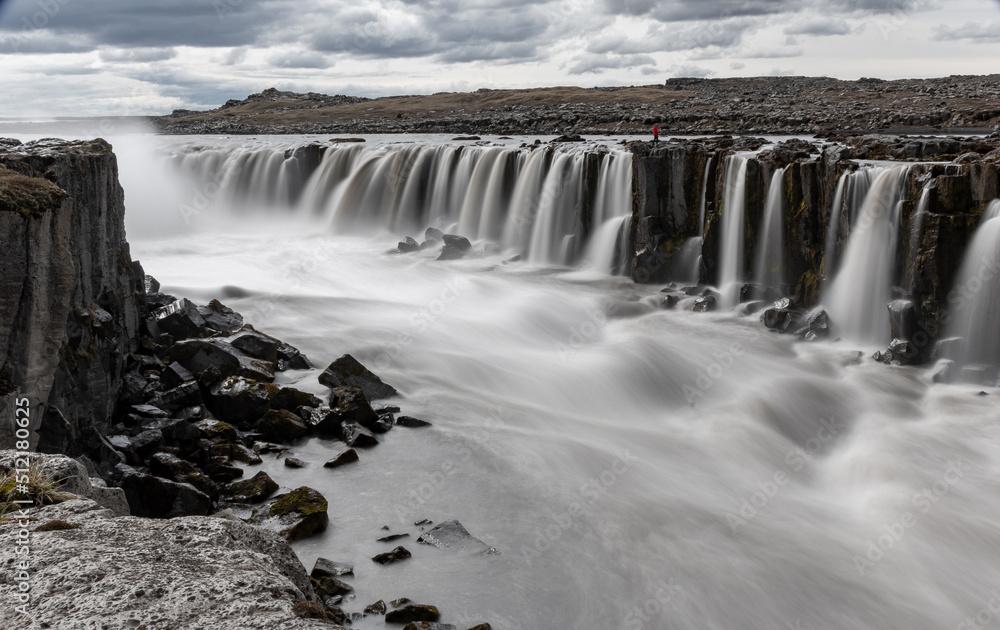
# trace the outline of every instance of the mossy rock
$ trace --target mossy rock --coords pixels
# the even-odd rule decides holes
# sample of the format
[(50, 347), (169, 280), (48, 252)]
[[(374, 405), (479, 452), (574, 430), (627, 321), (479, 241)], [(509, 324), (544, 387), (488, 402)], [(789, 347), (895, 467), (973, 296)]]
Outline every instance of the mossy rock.
[(286, 494), (278, 496), (274, 502), (255, 511), (250, 521), (259, 527), (277, 532), (290, 542), (308, 537), (325, 530), (329, 522), (327, 500), (316, 490), (306, 487), (301, 487)]
[(39, 215), (57, 208), (68, 195), (59, 187), (46, 179), (26, 176), (0, 166), (0, 211), (15, 212), (26, 218)]
[(225, 491), (226, 496), (234, 501), (252, 503), (259, 503), (275, 493), (279, 488), (278, 484), (264, 471), (260, 471), (252, 478), (230, 484)]

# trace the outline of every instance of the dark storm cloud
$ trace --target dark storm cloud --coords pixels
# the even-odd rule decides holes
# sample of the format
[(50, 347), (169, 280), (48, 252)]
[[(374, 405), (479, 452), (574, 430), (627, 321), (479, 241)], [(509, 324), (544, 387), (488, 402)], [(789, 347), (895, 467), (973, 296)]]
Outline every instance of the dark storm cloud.
[(99, 56), (102, 61), (112, 63), (139, 63), (161, 61), (172, 59), (177, 55), (176, 51), (172, 48), (131, 48), (127, 49), (106, 49), (101, 51)]
[(967, 23), (961, 26), (955, 27), (942, 26), (936, 29), (934, 39), (938, 41), (944, 41), (967, 40), (977, 42), (991, 43), (1000, 42), (1000, 20), (993, 20), (980, 23)]
[(266, 2), (259, 0), (148, 0), (141, 2), (130, 0), (14, 0), (5, 10), (0, 30), (27, 34), (38, 29), (61, 35), (83, 35), (95, 46), (146, 47), (192, 46), (211, 47), (244, 45), (255, 43), (269, 26), (290, 12), (293, 3), (281, 0)]
[(761, 16), (798, 10), (805, 6), (804, 0), (716, 0), (712, 1), (700, 0), (603, 0), (606, 13), (639, 16), (649, 16), (660, 21), (679, 21), (708, 20), (735, 17)]
[(852, 33), (851, 28), (845, 21), (831, 18), (814, 18), (797, 21), (784, 29), (784, 33), (788, 35), (801, 35), (824, 36), (844, 35)]
[(575, 75), (587, 73), (595, 73), (605, 69), (616, 69), (631, 68), (641, 66), (652, 66), (656, 63), (654, 59), (647, 55), (633, 55), (617, 56), (593, 54), (584, 57), (568, 69), (569, 73)]

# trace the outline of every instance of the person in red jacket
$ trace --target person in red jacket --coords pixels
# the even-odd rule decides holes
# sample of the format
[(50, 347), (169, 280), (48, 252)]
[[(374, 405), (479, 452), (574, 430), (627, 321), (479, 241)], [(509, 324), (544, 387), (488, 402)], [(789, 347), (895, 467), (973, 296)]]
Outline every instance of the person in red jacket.
[(653, 141), (654, 143), (658, 143), (659, 131), (658, 125), (654, 125), (653, 130)]

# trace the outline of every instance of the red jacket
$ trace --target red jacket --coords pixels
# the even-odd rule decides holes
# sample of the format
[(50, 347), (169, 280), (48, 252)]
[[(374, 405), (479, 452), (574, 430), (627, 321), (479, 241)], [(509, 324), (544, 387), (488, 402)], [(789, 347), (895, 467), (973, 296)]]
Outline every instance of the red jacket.
[(658, 126), (654, 125), (653, 130), (653, 134), (654, 136), (658, 136), (659, 135), (659, 131)]

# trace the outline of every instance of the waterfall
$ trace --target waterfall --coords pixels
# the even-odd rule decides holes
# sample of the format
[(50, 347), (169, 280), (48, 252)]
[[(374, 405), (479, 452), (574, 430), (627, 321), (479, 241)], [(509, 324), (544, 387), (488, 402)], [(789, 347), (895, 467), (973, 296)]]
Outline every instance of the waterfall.
[(722, 297), (721, 302), (722, 307), (733, 307), (738, 304), (741, 286), (744, 280), (743, 273), (744, 241), (746, 232), (745, 219), (745, 198), (747, 159), (734, 154), (726, 159), (725, 191), (724, 204), (722, 214), (722, 236), (719, 257), (719, 290)]
[[(474, 240), (492, 242), (521, 254), (533, 262), (570, 265), (579, 263), (603, 273), (627, 270), (631, 201), (631, 154), (618, 148), (573, 147), (569, 148), (408, 144), (326, 146), (320, 164), (310, 173), (304, 173), (293, 146), (244, 146), (207, 150), (194, 146), (171, 157), (173, 164), (203, 186), (211, 183), (216, 201), (230, 211), (242, 212), (245, 206), (271, 211), (277, 208), (325, 220), (334, 233), (390, 233), (420, 236), (429, 225)], [(585, 198), (584, 180), (586, 156), (595, 154), (599, 157), (593, 198)], [(588, 223), (584, 221), (585, 206), (593, 209)]]
[[(600, 171), (591, 223), (593, 232), (583, 256), (583, 265), (598, 271), (621, 274), (628, 270), (628, 239), (631, 222), (631, 154), (623, 154), (618, 156)], [(610, 153), (602, 158), (608, 161)]]
[(773, 174), (769, 186), (762, 230), (759, 235), (755, 273), (755, 282), (761, 289), (776, 288), (782, 291), (785, 283), (784, 272), (784, 215), (785, 211), (784, 168), (780, 168)]
[[(911, 273), (915, 269), (921, 236), (929, 202), (930, 194), (930, 187), (924, 187), (921, 194), (917, 207), (910, 219), (908, 245), (906, 261), (906, 272)], [(911, 275), (910, 290), (913, 290), (916, 282), (916, 277)]]
[(832, 206), (830, 222), (825, 239), (823, 270), (825, 278), (824, 291), (828, 290), (836, 275), (839, 260), (837, 243), (844, 224), (844, 213), (846, 208), (847, 223), (848, 227), (854, 223), (875, 178), (884, 169), (866, 165), (853, 172), (844, 172), (839, 179)]
[(860, 342), (881, 343), (889, 341), (889, 324), (886, 305), (890, 298), (900, 211), (908, 167), (880, 168), (858, 212), (858, 219), (853, 222), (842, 265), (823, 300), (839, 333), (846, 338)]
[(964, 372), (963, 379), (979, 382), (989, 379), (995, 379), (1000, 362), (1000, 328), (997, 323), (997, 306), (1000, 302), (1000, 223), (1000, 198), (990, 203), (972, 240), (966, 251), (954, 286), (949, 296), (950, 319), (946, 331), (948, 337), (958, 337), (958, 342), (948, 354)]
[(712, 155), (707, 162), (703, 178), (700, 203), (699, 212), (699, 238), (703, 239), (704, 235), (708, 185), (710, 180), (711, 169), (715, 155)]
[(824, 244), (823, 259), (823, 269), (825, 280), (825, 287), (828, 287), (834, 276), (834, 272), (837, 260), (836, 249), (840, 226), (840, 222), (845, 196), (845, 189), (851, 178), (849, 173), (845, 171), (841, 176), (838, 182), (830, 214), (830, 219)]

